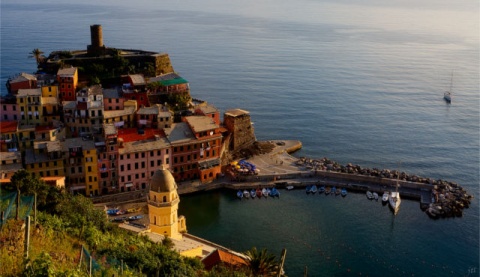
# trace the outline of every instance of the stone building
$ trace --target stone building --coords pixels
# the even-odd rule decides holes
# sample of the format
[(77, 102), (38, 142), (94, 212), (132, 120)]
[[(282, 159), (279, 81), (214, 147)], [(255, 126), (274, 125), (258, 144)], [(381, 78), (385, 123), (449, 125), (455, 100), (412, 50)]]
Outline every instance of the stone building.
[(230, 150), (235, 151), (249, 145), (253, 144), (256, 140), (254, 132), (253, 124), (252, 124), (249, 112), (241, 109), (232, 109), (225, 112), (224, 117), (224, 124), (226, 128), (227, 128), (231, 135)]

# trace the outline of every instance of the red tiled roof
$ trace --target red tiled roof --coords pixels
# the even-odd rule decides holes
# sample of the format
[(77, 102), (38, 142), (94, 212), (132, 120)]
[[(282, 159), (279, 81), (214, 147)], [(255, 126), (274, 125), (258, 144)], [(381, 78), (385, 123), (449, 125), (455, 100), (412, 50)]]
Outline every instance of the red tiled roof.
[(56, 129), (56, 128), (52, 126), (48, 126), (49, 125), (45, 126), (36, 126), (35, 128), (35, 132), (47, 132), (51, 130)]
[(220, 263), (222, 263), (228, 266), (234, 266), (232, 267), (242, 266), (247, 264), (245, 260), (241, 257), (225, 251), (218, 249), (217, 249), (202, 260), (202, 262), (204, 265), (206, 270), (210, 270), (211, 269), (216, 265)]
[(159, 135), (161, 137), (165, 137), (165, 134), (161, 130), (149, 128), (150, 129), (143, 129), (144, 134), (140, 134), (138, 133), (138, 129), (134, 128), (130, 128), (126, 129), (118, 129), (118, 138), (122, 138), (124, 142), (130, 142), (137, 141), (154, 139), (155, 135)]
[(16, 132), (18, 127), (18, 122), (16, 121), (0, 121), (0, 132), (3, 133), (7, 133)]

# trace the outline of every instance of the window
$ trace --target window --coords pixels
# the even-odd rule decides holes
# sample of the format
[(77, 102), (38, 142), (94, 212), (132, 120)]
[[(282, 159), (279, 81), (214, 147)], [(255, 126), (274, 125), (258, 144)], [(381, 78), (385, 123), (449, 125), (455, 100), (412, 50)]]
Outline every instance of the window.
[(131, 168), (130, 164), (127, 164), (127, 170), (131, 170)]
[(154, 162), (153, 159), (150, 163), (150, 167), (154, 167)]
[(91, 172), (92, 171), (92, 167), (90, 166), (88, 166), (88, 172)]
[(138, 163), (135, 163), (135, 169), (138, 169)]
[(120, 167), (121, 171), (124, 171), (124, 165), (121, 165)]

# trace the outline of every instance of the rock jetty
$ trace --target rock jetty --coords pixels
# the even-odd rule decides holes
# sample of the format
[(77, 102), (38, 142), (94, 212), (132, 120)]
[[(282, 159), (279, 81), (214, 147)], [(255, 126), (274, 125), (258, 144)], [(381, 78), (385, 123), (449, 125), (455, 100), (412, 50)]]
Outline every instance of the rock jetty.
[(422, 209), (432, 218), (449, 217), (462, 217), (464, 209), (469, 207), (473, 196), (467, 193), (466, 190), (456, 183), (440, 179), (436, 180), (431, 178), (427, 178), (415, 175), (410, 175), (406, 173), (396, 170), (372, 168), (364, 168), (358, 165), (354, 165), (350, 163), (346, 165), (342, 165), (334, 161), (327, 158), (317, 159), (313, 159), (302, 157), (295, 164), (306, 167), (312, 170), (337, 172), (342, 173), (375, 177), (386, 179), (395, 179), (413, 183), (428, 184), (431, 191), (432, 199), (430, 204)]

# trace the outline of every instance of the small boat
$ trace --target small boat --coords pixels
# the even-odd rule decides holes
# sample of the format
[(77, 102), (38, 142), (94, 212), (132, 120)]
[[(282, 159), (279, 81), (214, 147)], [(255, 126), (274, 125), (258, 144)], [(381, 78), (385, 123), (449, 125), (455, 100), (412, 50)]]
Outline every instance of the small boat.
[(332, 195), (336, 195), (337, 190), (335, 186), (334, 186), (331, 191)]
[(444, 99), (447, 103), (451, 103), (452, 99), (452, 93), (453, 77), (453, 72), (452, 72), (450, 88), (449, 90), (444, 92)]
[(382, 196), (382, 203), (386, 204), (388, 202), (389, 196), (389, 192), (387, 191), (385, 191)]
[(307, 194), (311, 192), (312, 186), (310, 185), (309, 184), (306, 188), (306, 192)]
[(373, 195), (372, 192), (368, 191), (367, 190), (366, 195), (369, 200), (372, 200), (373, 199)]
[(345, 197), (347, 195), (347, 191), (344, 187), (343, 189), (342, 187), (341, 192), (342, 197)]
[(310, 192), (313, 194), (315, 194), (316, 193), (318, 189), (316, 185), (312, 185), (311, 188)]
[(264, 197), (268, 197), (268, 190), (265, 188), (262, 189), (262, 194)]
[(270, 195), (271, 195), (271, 189), (269, 188), (265, 189), (267, 190), (267, 194)]
[(326, 187), (325, 189), (325, 193), (326, 195), (330, 194), (331, 190), (331, 188), (330, 187)]
[(244, 198), (243, 197), (243, 192), (240, 190), (238, 190), (237, 193), (237, 197), (240, 199)]
[(292, 185), (290, 185), (285, 188), (288, 190), (293, 190), (294, 188), (294, 186)]
[(250, 192), (250, 194), (251, 198), (255, 198), (256, 196), (256, 190), (255, 189), (251, 189)]
[(336, 189), (335, 194), (336, 196), (341, 194), (341, 189)]
[(274, 187), (271, 189), (270, 196), (275, 197), (279, 197), (280, 195), (279, 191)]
[(259, 188), (256, 189), (256, 194), (257, 198), (261, 198), (262, 196), (262, 190)]
[(250, 194), (248, 190), (244, 190), (243, 192), (243, 196), (247, 199), (250, 198)]
[(373, 196), (376, 201), (378, 201), (379, 197), (378, 193), (377, 192), (373, 192)]
[(325, 186), (321, 186), (318, 191), (320, 193), (318, 194), (325, 193)]

